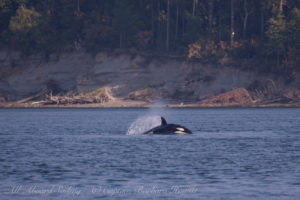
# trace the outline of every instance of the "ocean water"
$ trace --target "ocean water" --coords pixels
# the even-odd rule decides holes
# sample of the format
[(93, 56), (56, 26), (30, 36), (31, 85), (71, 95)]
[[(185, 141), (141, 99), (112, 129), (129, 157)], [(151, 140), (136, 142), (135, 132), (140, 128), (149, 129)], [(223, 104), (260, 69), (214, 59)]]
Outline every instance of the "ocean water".
[[(233, 199), (299, 199), (300, 195), (300, 109), (290, 108), (266, 109), (0, 109), (0, 200), (7, 200), (31, 199), (38, 200), (63, 199), (81, 200), (98, 199)], [(168, 122), (180, 124), (192, 130), (194, 134), (188, 135), (140, 135), (139, 133), (160, 123), (159, 116), (163, 115)]]

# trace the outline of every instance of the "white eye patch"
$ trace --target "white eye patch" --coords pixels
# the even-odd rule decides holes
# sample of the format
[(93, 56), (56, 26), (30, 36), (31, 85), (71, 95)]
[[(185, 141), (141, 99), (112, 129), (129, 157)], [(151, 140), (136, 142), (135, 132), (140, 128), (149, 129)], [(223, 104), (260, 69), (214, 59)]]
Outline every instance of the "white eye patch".
[(180, 131), (184, 131), (184, 128), (177, 127), (176, 129)]

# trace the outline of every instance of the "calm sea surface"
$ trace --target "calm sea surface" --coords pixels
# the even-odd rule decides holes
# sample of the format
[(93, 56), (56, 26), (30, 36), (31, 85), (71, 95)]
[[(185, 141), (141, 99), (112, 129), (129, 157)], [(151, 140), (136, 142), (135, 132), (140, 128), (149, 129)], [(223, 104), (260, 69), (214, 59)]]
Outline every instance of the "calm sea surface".
[[(300, 195), (300, 109), (281, 109), (276, 109), (0, 109), (0, 200), (15, 200), (24, 199), (45, 200), (56, 199), (60, 200), (75, 199), (85, 200), (94, 199), (246, 199), (299, 199)], [(168, 122), (184, 125), (193, 131), (193, 135), (141, 135), (137, 133), (159, 123), (159, 115), (163, 115)]]

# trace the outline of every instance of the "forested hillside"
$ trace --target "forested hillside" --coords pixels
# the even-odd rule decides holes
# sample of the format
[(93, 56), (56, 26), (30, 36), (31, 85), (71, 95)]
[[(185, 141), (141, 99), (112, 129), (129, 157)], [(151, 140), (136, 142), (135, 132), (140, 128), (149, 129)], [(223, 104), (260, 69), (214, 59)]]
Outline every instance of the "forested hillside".
[(264, 66), (263, 70), (280, 73), (284, 72), (292, 77), (300, 67), (300, 0), (294, 0), (41, 0), (0, 0), (0, 20), (1, 44), (20, 50), (26, 55), (43, 52), (46, 56), (54, 52), (66, 52), (78, 49), (83, 49), (93, 53), (118, 49), (147, 52), (159, 54), (183, 56), (188, 59), (225, 64), (233, 60), (237, 61), (254, 60), (260, 64), (255, 66)]

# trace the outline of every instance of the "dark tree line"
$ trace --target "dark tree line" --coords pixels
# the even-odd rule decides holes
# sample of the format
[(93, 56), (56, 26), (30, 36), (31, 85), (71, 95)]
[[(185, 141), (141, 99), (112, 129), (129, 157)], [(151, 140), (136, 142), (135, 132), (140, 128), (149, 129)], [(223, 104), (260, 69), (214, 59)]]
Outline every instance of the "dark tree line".
[(43, 52), (48, 53), (60, 51), (70, 51), (77, 48), (83, 48), (95, 52), (103, 50), (120, 48), (127, 49), (133, 49), (152, 52), (163, 52), (168, 54), (185, 55), (191, 59), (214, 59), (224, 63), (228, 58), (241, 59), (261, 58), (275, 61), (276, 66), (286, 69), (299, 68), (300, 34), (300, 0), (40, 0), (0, 0), (0, 23), (1, 43), (20, 49), (25, 53), (29, 54), (37, 52)]

